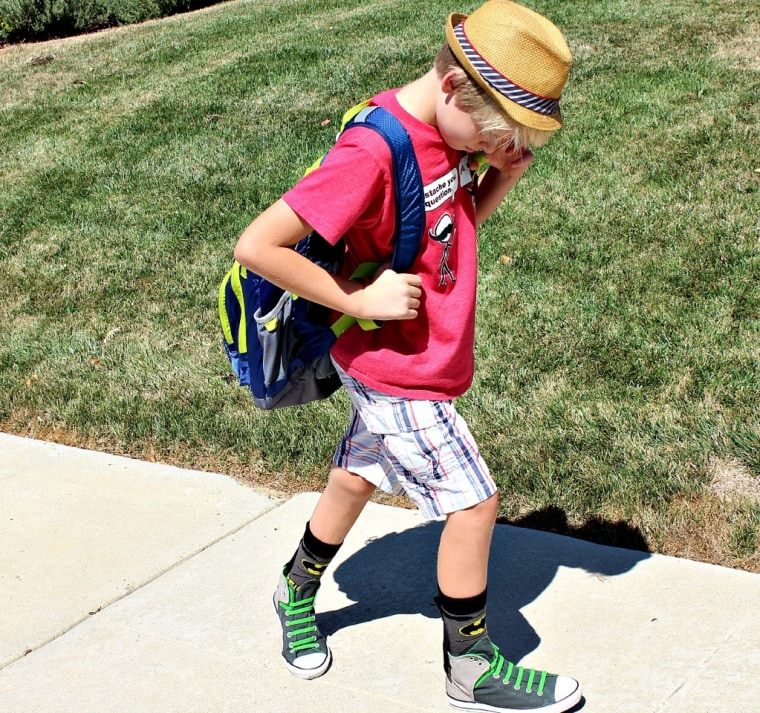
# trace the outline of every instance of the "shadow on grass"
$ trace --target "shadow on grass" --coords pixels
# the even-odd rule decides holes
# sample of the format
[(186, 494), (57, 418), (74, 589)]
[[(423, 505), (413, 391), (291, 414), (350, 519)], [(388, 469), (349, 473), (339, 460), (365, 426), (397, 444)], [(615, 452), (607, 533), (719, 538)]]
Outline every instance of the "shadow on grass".
[(7, 31), (7, 36), (0, 35), (0, 48), (11, 45), (43, 42), (74, 37), (120, 27), (184, 14), (219, 4), (226, 0), (181, 0), (164, 2), (162, 8), (142, 7), (130, 0), (117, 0), (105, 14), (98, 8), (91, 10), (85, 2), (71, 2), (53, 10), (49, 9), (53, 3), (48, 0), (43, 0), (42, 8), (34, 7), (20, 19), (16, 18), (17, 26)]
[[(563, 511), (557, 508), (548, 508), (510, 523), (501, 522), (495, 529), (490, 560), (488, 624), (490, 636), (508, 658), (518, 661), (539, 646), (541, 638), (519, 610), (540, 596), (550, 585), (560, 567), (577, 568), (593, 574), (609, 577), (626, 573), (650, 555), (641, 531), (625, 523), (594, 521), (580, 528), (570, 526)], [(341, 609), (320, 614), (320, 628), (328, 636), (341, 629), (400, 614), (419, 614), (434, 619), (440, 618), (432, 597), (437, 593), (436, 578), (436, 560), (438, 543), (443, 526), (443, 522), (430, 522), (422, 525), (369, 540), (363, 548), (336, 567), (333, 573), (337, 585), (353, 603)], [(601, 547), (587, 541), (597, 537), (604, 532), (605, 542), (615, 543), (618, 547)], [(551, 525), (555, 532), (571, 537), (557, 537), (553, 532), (526, 530), (537, 525)]]
[(589, 520), (583, 525), (578, 527), (569, 525), (565, 511), (555, 506), (549, 506), (543, 509), (513, 520), (502, 518), (498, 519), (498, 524), (503, 524), (543, 531), (579, 539), (593, 543), (645, 552), (651, 552), (645, 539), (639, 529), (621, 521), (613, 522), (595, 518)]

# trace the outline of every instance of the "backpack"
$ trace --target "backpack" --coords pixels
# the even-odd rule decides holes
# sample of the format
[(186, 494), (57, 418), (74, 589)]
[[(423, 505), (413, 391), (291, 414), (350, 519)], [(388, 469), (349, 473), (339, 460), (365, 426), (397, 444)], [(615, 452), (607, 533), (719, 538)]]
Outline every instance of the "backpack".
[[(219, 287), (218, 304), (225, 348), (232, 369), (240, 385), (250, 387), (255, 405), (264, 409), (281, 408), (327, 398), (339, 388), (341, 383), (330, 357), (330, 349), (340, 335), (357, 323), (362, 330), (379, 328), (381, 324), (344, 315), (331, 324), (329, 309), (283, 290), (235, 261)], [(409, 135), (397, 119), (388, 110), (364, 103), (350, 110), (343, 117), (341, 132), (366, 127), (376, 131), (391, 149), (396, 209), (392, 269), (398, 272), (408, 272), (417, 255), (425, 227), (424, 195), (421, 176)], [(300, 241), (294, 249), (333, 274), (340, 270), (345, 252), (345, 243), (341, 240), (334, 247), (314, 231)], [(366, 262), (357, 268), (351, 279), (370, 278), (380, 265)], [(312, 170), (322, 164), (323, 156), (308, 170)]]

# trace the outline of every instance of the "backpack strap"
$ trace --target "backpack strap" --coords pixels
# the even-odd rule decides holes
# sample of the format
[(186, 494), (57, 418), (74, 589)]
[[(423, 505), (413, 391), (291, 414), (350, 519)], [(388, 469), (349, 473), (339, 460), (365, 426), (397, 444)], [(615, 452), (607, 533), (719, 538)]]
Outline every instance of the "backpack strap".
[[(344, 114), (342, 132), (359, 125), (374, 129), (385, 141), (391, 150), (395, 205), (396, 209), (393, 253), (390, 268), (397, 272), (407, 272), (415, 261), (424, 234), (425, 218), (424, 191), (419, 167), (409, 134), (394, 115), (382, 107), (359, 105)], [(382, 323), (372, 320), (366, 320), (344, 315), (333, 326), (333, 331), (338, 337), (357, 321), (364, 330), (379, 328)], [(372, 276), (380, 265), (372, 263), (363, 263), (350, 278), (357, 279)]]
[(392, 269), (398, 272), (405, 272), (410, 269), (418, 253), (425, 225), (424, 191), (419, 167), (409, 135), (396, 117), (390, 112), (378, 106), (368, 106), (349, 119), (345, 126), (344, 131), (354, 126), (366, 126), (372, 128), (383, 137), (391, 150), (396, 212), (394, 247), (391, 263)]

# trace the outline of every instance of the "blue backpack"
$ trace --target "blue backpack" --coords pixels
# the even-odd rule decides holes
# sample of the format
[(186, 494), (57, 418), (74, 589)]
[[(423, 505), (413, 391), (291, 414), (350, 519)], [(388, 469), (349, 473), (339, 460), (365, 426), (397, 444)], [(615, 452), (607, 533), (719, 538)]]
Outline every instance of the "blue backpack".
[[(357, 322), (362, 329), (376, 329), (382, 324), (345, 315), (330, 323), (331, 310), (285, 291), (236, 262), (224, 278), (219, 290), (219, 313), (226, 351), (233, 371), (240, 385), (249, 387), (256, 405), (266, 410), (301, 404), (328, 397), (340, 387), (340, 380), (331, 361), (329, 351), (337, 338)], [(409, 135), (397, 119), (385, 109), (364, 103), (348, 111), (343, 118), (341, 132), (366, 126), (381, 135), (390, 147), (392, 158), (396, 209), (394, 243), (391, 267), (398, 272), (408, 272), (417, 255), (425, 227), (424, 194), (420, 172)], [(343, 240), (333, 246), (313, 231), (295, 246), (296, 250), (335, 275), (342, 265), (345, 249)], [(371, 277), (380, 265), (366, 262), (357, 269), (350, 279)], [(323, 156), (310, 170), (322, 163)]]

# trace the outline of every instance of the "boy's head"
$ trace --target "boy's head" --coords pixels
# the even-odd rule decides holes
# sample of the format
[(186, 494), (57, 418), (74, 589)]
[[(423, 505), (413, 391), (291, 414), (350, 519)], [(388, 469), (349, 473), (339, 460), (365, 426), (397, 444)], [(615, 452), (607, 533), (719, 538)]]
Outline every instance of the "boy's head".
[(436, 69), (441, 76), (454, 65), (461, 67), (463, 74), (457, 86), (457, 100), (462, 109), (469, 112), (484, 131), (512, 131), (516, 145), (542, 145), (562, 123), (559, 100), (570, 70), (571, 53), (559, 29), (545, 17), (510, 0), (489, 0), (469, 16), (453, 14), (448, 18), (446, 30), (447, 44), (436, 59)]

